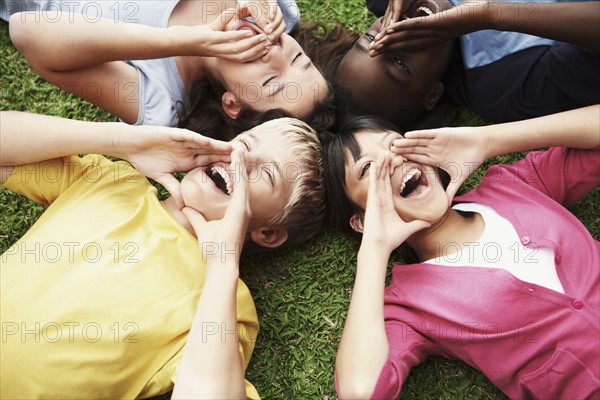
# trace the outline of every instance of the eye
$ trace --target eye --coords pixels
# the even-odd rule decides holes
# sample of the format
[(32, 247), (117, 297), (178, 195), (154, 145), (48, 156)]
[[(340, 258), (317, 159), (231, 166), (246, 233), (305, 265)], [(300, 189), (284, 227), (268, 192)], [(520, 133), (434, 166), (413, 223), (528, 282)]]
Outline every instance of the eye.
[(269, 78), (263, 83), (262, 87), (263, 85), (263, 87), (268, 85), (273, 79), (275, 79), (276, 76), (273, 76)]
[(240, 143), (242, 143), (248, 152), (250, 151), (250, 147), (249, 144), (243, 139), (239, 139)]
[(410, 72), (407, 65), (399, 58), (398, 57), (394, 57), (394, 62), (396, 65), (407, 73), (411, 73)]
[(372, 163), (373, 162), (366, 162), (361, 168), (359, 177), (362, 179), (369, 169)]
[(274, 179), (273, 174), (271, 168), (267, 165), (266, 164), (263, 168), (264, 171), (267, 175), (271, 185), (274, 186)]
[(292, 64), (294, 64), (298, 58), (300, 58), (303, 54), (304, 53), (300, 52), (297, 54), (296, 55), (292, 61)]
[(370, 42), (374, 41), (375, 37), (372, 35), (368, 33), (365, 33), (364, 35), (368, 42)]

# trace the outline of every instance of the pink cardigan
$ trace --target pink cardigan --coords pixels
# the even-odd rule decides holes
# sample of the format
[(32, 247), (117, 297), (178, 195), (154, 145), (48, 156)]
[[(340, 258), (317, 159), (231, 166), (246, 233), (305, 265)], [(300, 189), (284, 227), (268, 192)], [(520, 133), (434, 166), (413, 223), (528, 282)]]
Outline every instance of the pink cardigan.
[(580, 150), (554, 148), (545, 152), (532, 152), (523, 160), (511, 166), (505, 165), (491, 167), (480, 186), (455, 200), (459, 202), (475, 202), (489, 206), (513, 224), (524, 246), (549, 246), (554, 252), (557, 272), (566, 295), (518, 279), (502, 269), (469, 267), (448, 267), (428, 264), (394, 265), (393, 279), (385, 294), (385, 321), (390, 350), (372, 397), (376, 399), (396, 399), (409, 370), (430, 355), (439, 355), (462, 360), (481, 371), (511, 398), (568, 399), (600, 399), (600, 243), (592, 238), (584, 226), (565, 208), (600, 184), (600, 149)]

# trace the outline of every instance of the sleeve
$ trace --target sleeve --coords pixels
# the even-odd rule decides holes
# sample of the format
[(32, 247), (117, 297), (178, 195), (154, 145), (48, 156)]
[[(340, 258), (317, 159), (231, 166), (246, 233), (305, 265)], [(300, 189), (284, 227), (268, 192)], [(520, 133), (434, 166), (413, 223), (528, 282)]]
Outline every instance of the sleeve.
[(369, 11), (371, 11), (375, 16), (380, 17), (384, 15), (388, 4), (388, 0), (366, 0), (366, 4), (365, 4)]
[[(489, 41), (481, 39), (492, 32), (485, 30), (463, 36), (461, 44), (464, 59), (464, 66), (460, 60), (456, 60), (445, 79), (446, 87), (445, 95), (452, 101), (466, 106), (481, 116), (493, 122), (503, 122), (521, 120), (560, 112), (598, 103), (600, 99), (600, 92), (598, 88), (600, 84), (600, 55), (594, 54), (580, 47), (559, 43), (552, 45), (537, 45), (509, 53), (493, 60), (476, 62), (479, 58), (486, 60), (494, 55), (489, 46)], [(499, 36), (490, 36), (501, 46), (501, 37), (506, 37), (506, 41), (512, 38), (515, 46), (522, 45), (527, 37), (533, 37), (512, 32), (500, 32)], [(478, 46), (470, 50), (465, 47), (468, 38), (471, 46)]]
[(557, 147), (544, 151), (531, 152), (527, 154), (526, 158), (510, 166), (502, 166), (511, 172), (515, 178), (524, 182), (566, 207), (572, 204), (600, 185), (600, 147), (586, 150)]
[(63, 157), (30, 164), (21, 165), (14, 168), (11, 175), (4, 184), (7, 189), (24, 196), (38, 203), (48, 206), (77, 181), (83, 179), (90, 182), (97, 181), (104, 173), (108, 173), (113, 162), (100, 155), (89, 155), (84, 157), (74, 156)]
[[(242, 363), (245, 372), (248, 367), (256, 342), (259, 330), (258, 317), (256, 312), (255, 305), (248, 288), (242, 280), (238, 281), (237, 300), (237, 312), (239, 343), (239, 350)], [(247, 380), (245, 380), (246, 398), (254, 400), (261, 399), (255, 387)]]
[(389, 352), (388, 357), (381, 371), (373, 393), (371, 399), (393, 399), (397, 398), (406, 379), (411, 369), (421, 363), (430, 355), (436, 353), (434, 344), (429, 341), (410, 325), (399, 321), (396, 320), (392, 321), (386, 321), (386, 330), (389, 346)]

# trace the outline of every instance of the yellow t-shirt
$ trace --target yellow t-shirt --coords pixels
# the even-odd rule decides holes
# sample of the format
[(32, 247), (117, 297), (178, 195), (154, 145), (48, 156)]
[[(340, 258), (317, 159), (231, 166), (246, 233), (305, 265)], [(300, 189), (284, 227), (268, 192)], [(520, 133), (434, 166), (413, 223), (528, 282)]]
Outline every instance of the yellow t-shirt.
[[(84, 157), (68, 157), (17, 167), (4, 186), (49, 207), (30, 230), (1, 256), (0, 279), (0, 320), (3, 328), (0, 346), (0, 398), (7, 399), (61, 398), (94, 399), (140, 398), (153, 396), (170, 390), (204, 282), (205, 271), (197, 240), (177, 222), (158, 200), (156, 189), (128, 163), (111, 161), (101, 156), (92, 155)], [(246, 285), (240, 279), (237, 294), (237, 311), (241, 355), (246, 368), (258, 333), (258, 321), (253, 301)], [(259, 398), (255, 388), (246, 381), (248, 398)]]

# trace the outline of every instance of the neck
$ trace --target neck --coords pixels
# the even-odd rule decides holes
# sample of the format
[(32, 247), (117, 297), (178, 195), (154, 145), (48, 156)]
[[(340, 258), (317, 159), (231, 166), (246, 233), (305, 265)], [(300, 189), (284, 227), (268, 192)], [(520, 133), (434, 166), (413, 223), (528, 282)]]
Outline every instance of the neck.
[(461, 250), (468, 242), (474, 242), (480, 237), (484, 227), (484, 222), (480, 214), (476, 213), (466, 214), (462, 214), (450, 208), (442, 219), (429, 228), (412, 236), (406, 241), (416, 253), (421, 261), (433, 259), (447, 254), (447, 245), (451, 243), (455, 249), (457, 245)]
[(172, 197), (170, 197), (165, 200), (161, 202), (167, 210), (171, 213), (175, 220), (187, 230), (194, 236), (197, 236), (193, 228), (188, 220), (181, 210), (176, 204)]
[(189, 94), (191, 88), (196, 81), (200, 80), (212, 75), (207, 65), (211, 59), (210, 57), (180, 56), (175, 58), (175, 62), (183, 83)]

